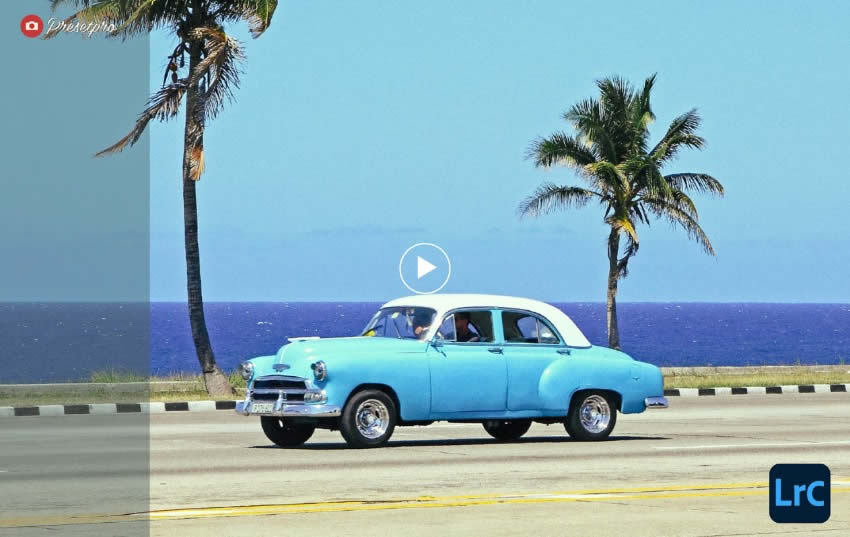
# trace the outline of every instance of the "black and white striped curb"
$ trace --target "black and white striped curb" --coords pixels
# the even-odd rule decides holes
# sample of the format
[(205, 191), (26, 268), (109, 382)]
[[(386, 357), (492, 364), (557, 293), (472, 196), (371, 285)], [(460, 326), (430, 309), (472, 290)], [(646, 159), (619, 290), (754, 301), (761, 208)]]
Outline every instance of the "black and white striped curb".
[(777, 394), (808, 393), (843, 393), (850, 392), (850, 384), (816, 384), (812, 385), (787, 385), (767, 387), (726, 387), (704, 388), (688, 388), (664, 389), (664, 395), (668, 397), (710, 396), (733, 395), (754, 395)]
[(115, 403), (93, 404), (45, 405), (22, 407), (0, 407), (0, 418), (5, 417), (58, 416), (69, 415), (96, 415), (119, 414), (155, 414), (171, 412), (202, 412), (222, 410), (234, 411), (237, 401), (224, 401), (157, 402), (145, 403)]
[[(234, 411), (237, 401), (220, 401), (159, 402), (143, 403), (114, 403), (92, 404), (49, 405), (19, 407), (0, 407), (0, 418), (7, 417), (58, 416), (69, 415), (141, 414), (157, 414), (175, 412), (204, 412), (226, 410)], [(802, 394), (813, 393), (850, 393), (850, 384), (816, 384), (814, 385), (789, 385), (766, 387), (729, 387), (664, 389), (664, 395), (668, 397), (687, 397), (737, 395)]]

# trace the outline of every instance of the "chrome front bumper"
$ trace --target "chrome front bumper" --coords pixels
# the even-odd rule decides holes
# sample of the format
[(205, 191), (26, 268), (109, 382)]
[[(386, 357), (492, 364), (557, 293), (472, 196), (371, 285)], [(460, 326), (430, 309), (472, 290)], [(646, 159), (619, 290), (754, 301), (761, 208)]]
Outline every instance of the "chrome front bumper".
[(644, 400), (646, 410), (647, 409), (661, 409), (668, 408), (669, 404), (667, 398), (662, 396), (655, 397), (649, 397)]
[(237, 402), (235, 410), (238, 414), (245, 415), (269, 416), (284, 417), (314, 417), (318, 418), (331, 417), (340, 417), (342, 410), (340, 406), (324, 404), (312, 404), (308, 403), (290, 404), (281, 401), (275, 402), (272, 412), (256, 413), (252, 411), (252, 402), (251, 400)]

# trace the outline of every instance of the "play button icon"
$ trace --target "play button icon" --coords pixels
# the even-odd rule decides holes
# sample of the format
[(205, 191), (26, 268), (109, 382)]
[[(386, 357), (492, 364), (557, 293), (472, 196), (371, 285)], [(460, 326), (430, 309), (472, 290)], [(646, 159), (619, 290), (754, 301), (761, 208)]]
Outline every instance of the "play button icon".
[(417, 279), (419, 279), (437, 269), (437, 267), (428, 261), (421, 257), (417, 256)]
[(442, 248), (432, 243), (417, 243), (407, 249), (403, 254), (399, 263), (399, 273), (403, 284), (412, 292), (418, 294), (428, 294), (435, 293), (442, 289), (448, 281), (451, 274), (451, 263), (447, 254)]

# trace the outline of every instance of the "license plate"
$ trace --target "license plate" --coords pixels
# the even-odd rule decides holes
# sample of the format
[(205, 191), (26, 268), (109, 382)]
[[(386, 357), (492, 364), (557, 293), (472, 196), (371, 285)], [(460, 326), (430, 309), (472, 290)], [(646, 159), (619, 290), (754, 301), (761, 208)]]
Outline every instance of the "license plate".
[(253, 403), (251, 407), (251, 413), (266, 414), (273, 412), (274, 403)]

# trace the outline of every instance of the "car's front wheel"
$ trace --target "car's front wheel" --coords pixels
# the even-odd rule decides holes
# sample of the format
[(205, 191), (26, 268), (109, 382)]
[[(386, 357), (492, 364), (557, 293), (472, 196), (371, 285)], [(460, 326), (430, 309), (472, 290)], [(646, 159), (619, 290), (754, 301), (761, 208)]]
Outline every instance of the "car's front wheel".
[(366, 448), (379, 447), (387, 443), (393, 432), (396, 423), (397, 415), (396, 405), (391, 397), (383, 391), (371, 389), (366, 389), (358, 392), (351, 397), (345, 406), (340, 421), (340, 432), (349, 446), (356, 448)]
[(505, 441), (518, 439), (528, 431), (531, 425), (531, 420), (492, 420), (483, 422), (484, 430), (495, 439)]
[(616, 406), (608, 393), (597, 391), (584, 392), (574, 399), (565, 423), (565, 427), (569, 435), (576, 440), (585, 441), (603, 440), (609, 436), (616, 423), (617, 413)]
[(282, 447), (292, 447), (300, 445), (307, 441), (313, 434), (315, 430), (315, 425), (293, 423), (292, 421), (284, 418), (267, 416), (262, 416), (261, 421), (262, 429), (269, 440)]

